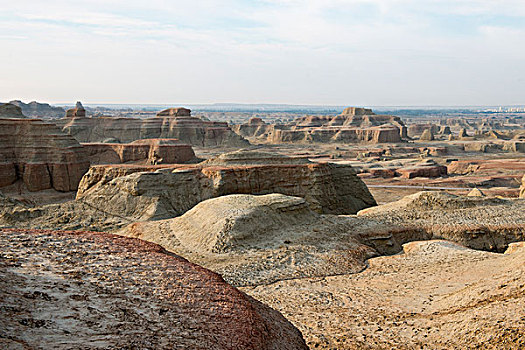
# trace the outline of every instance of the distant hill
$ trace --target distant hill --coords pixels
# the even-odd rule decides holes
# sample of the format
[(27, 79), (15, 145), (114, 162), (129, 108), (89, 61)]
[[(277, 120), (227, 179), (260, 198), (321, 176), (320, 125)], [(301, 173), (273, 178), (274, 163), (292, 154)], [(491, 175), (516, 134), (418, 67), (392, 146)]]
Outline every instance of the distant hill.
[(26, 104), (19, 100), (16, 100), (8, 102), (21, 108), (24, 115), (28, 117), (36, 117), (57, 118), (61, 118), (65, 116), (65, 112), (64, 108), (52, 106), (46, 103), (41, 103), (34, 101)]

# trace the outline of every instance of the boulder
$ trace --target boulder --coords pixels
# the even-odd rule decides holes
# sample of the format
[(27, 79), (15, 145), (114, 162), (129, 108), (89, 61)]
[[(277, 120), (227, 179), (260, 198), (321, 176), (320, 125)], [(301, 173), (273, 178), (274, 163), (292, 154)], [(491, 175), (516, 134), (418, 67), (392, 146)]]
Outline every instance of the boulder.
[(2, 254), (9, 254), (9, 259), (2, 259), (0, 273), (0, 306), (3, 316), (0, 320), (3, 348), (15, 349), (21, 344), (28, 348), (115, 348), (165, 349), (169, 348), (192, 349), (286, 349), (308, 349), (301, 333), (279, 313), (226, 283), (221, 276), (168, 252), (158, 245), (139, 240), (102, 233), (82, 232), (11, 230), (0, 230)]

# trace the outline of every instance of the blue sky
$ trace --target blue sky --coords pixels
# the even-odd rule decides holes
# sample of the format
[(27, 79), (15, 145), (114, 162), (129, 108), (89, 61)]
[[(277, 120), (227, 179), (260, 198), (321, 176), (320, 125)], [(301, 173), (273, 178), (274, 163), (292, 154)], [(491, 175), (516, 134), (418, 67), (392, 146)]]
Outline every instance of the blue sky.
[(67, 0), (25, 1), (0, 1), (0, 63), (3, 71), (0, 77), (0, 101), (15, 99), (63, 102), (81, 100), (87, 103), (200, 103), (226, 102), (353, 105), (492, 105), (525, 104), (525, 0), (363, 0), (169, 1), (165, 0), (133, 1), (73, 1)]

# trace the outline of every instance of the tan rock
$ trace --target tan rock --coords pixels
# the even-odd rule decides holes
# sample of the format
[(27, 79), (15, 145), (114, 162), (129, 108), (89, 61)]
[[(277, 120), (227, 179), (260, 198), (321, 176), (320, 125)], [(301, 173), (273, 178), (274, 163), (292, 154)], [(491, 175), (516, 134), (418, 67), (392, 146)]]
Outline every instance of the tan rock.
[(178, 108), (172, 108), (166, 109), (157, 113), (157, 116), (162, 117), (167, 117), (188, 116), (188, 118), (191, 114), (191, 110), (186, 108), (180, 107)]
[(138, 140), (128, 144), (110, 143), (84, 143), (82, 144), (88, 155), (92, 165), (97, 164), (115, 164), (131, 162), (140, 162), (150, 164), (180, 164), (195, 160), (195, 154), (191, 146), (179, 143), (178, 140), (170, 139), (145, 139), (143, 140)]
[(159, 219), (179, 216), (203, 200), (229, 194), (259, 194), (278, 193), (305, 198), (313, 210), (325, 213), (340, 214), (350, 214), (377, 204), (364, 183), (357, 176), (352, 167), (325, 163), (313, 163), (306, 160), (265, 153), (241, 151), (223, 155), (197, 165), (178, 166), (153, 173), (142, 172), (111, 178), (119, 173), (112, 170), (115, 166), (94, 166), (84, 177), (77, 193), (77, 199), (96, 207), (103, 205), (108, 212), (135, 220)]
[(425, 129), (422, 134), (420, 138), (421, 141), (434, 141), (434, 134), (433, 134), (431, 129)]

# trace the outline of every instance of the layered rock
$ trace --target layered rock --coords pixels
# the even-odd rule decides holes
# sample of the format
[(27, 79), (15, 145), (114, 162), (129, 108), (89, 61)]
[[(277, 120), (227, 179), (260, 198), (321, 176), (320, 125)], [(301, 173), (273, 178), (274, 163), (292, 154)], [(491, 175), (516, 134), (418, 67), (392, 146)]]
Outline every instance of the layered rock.
[(84, 143), (82, 144), (88, 155), (92, 165), (97, 164), (115, 164), (131, 162), (140, 162), (150, 164), (179, 164), (188, 162), (195, 159), (195, 153), (190, 145), (180, 144), (178, 140), (170, 139), (145, 139), (143, 140), (138, 140), (128, 144), (108, 143)]
[(428, 159), (413, 166), (402, 168), (396, 170), (397, 173), (401, 174), (401, 177), (409, 179), (419, 177), (423, 177), (432, 178), (439, 177), (447, 175), (447, 167), (438, 164), (432, 160)]
[(245, 146), (249, 144), (245, 139), (232, 131), (225, 122), (218, 122), (206, 121), (187, 115), (189, 110), (183, 109), (170, 109), (160, 113), (155, 117), (146, 119), (109, 117), (75, 117), (63, 119), (57, 122), (62, 126), (64, 131), (74, 137), (80, 142), (89, 143), (99, 143), (109, 139), (123, 143), (128, 143), (136, 140), (158, 138), (178, 139), (182, 143), (203, 147), (224, 146)]
[[(169, 250), (184, 256), (218, 272), (236, 286), (267, 284), (283, 279), (329, 275), (361, 271), (365, 266), (364, 260), (376, 254), (374, 250), (360, 242), (359, 236), (350, 234), (356, 229), (355, 220), (344, 217), (324, 216), (311, 210), (305, 199), (278, 194), (256, 195), (230, 195), (209, 199), (198, 204), (180, 217), (165, 220), (134, 223), (117, 232), (119, 234), (139, 238), (159, 244)], [(384, 238), (388, 233), (384, 230), (378, 230), (367, 237)], [(219, 263), (220, 257), (228, 257), (225, 263)]]
[(22, 112), (25, 116), (32, 117), (60, 118), (63, 117), (65, 112), (63, 108), (59, 107), (52, 106), (46, 103), (41, 103), (34, 101), (27, 103), (27, 104), (19, 100), (16, 100), (8, 102), (21, 108)]
[(376, 115), (369, 109), (350, 107), (344, 110), (342, 114), (335, 116), (305, 116), (297, 119), (292, 123), (280, 125), (269, 125), (257, 119), (251, 120), (247, 123), (235, 126), (235, 131), (246, 137), (261, 138), (268, 142), (273, 143), (304, 142), (304, 143), (317, 142), (327, 143), (327, 142), (350, 143), (362, 142), (373, 143), (399, 142), (406, 137), (406, 127), (399, 117), (384, 115)]
[(0, 104), (0, 118), (26, 118), (22, 112), (21, 108), (15, 105), (10, 103), (5, 103), (7, 104)]
[(426, 123), (428, 124), (412, 124), (408, 126), (407, 133), (409, 137), (418, 137), (422, 135), (425, 131), (426, 130), (430, 129), (433, 135), (439, 132), (439, 126), (438, 126), (434, 124)]
[(192, 349), (242, 349), (291, 350), (307, 348), (300, 332), (279, 313), (225, 283), (221, 276), (164, 250), (160, 246), (135, 239), (99, 233), (84, 232), (0, 230), (0, 253), (9, 257), (0, 261), (0, 307), (2, 311), (0, 347), (8, 349), (17, 348), (22, 344), (27, 348), (116, 348), (165, 349), (169, 348)]
[[(155, 172), (140, 172), (114, 178), (107, 172), (108, 167), (94, 166), (82, 180), (77, 195), (77, 199), (96, 207), (104, 206), (108, 212), (135, 220), (160, 219), (179, 216), (203, 200), (229, 194), (258, 194), (279, 193), (306, 198), (312, 209), (325, 213), (342, 214), (352, 214), (359, 210), (376, 204), (366, 186), (356, 175), (351, 166), (346, 166), (327, 163), (313, 163), (306, 160), (255, 152), (235, 152), (195, 165), (189, 165), (163, 169)], [(111, 172), (115, 176), (119, 172)]]
[(432, 131), (432, 129), (428, 128), (430, 129), (425, 129), (423, 133), (421, 135), (420, 140), (423, 141), (434, 141), (434, 135)]
[(76, 104), (75, 108), (66, 110), (66, 114), (65, 117), (68, 118), (85, 118), (86, 116), (86, 111), (80, 101), (77, 101)]
[(232, 126), (232, 130), (238, 134), (244, 137), (259, 138), (267, 138), (269, 134), (275, 130), (275, 125), (266, 123), (261, 118), (253, 117), (246, 123)]
[(181, 116), (187, 116), (187, 117), (191, 116), (191, 110), (186, 108), (180, 107), (178, 108), (172, 108), (166, 109), (157, 113), (157, 116), (162, 117), (166, 116), (170, 117)]
[(55, 124), (44, 122), (39, 119), (0, 119), (0, 187), (14, 183), (17, 179), (21, 179), (29, 191), (37, 191), (52, 188), (59, 191), (72, 191), (76, 190), (81, 179), (88, 169), (90, 164), (84, 149), (75, 139), (61, 131)]

